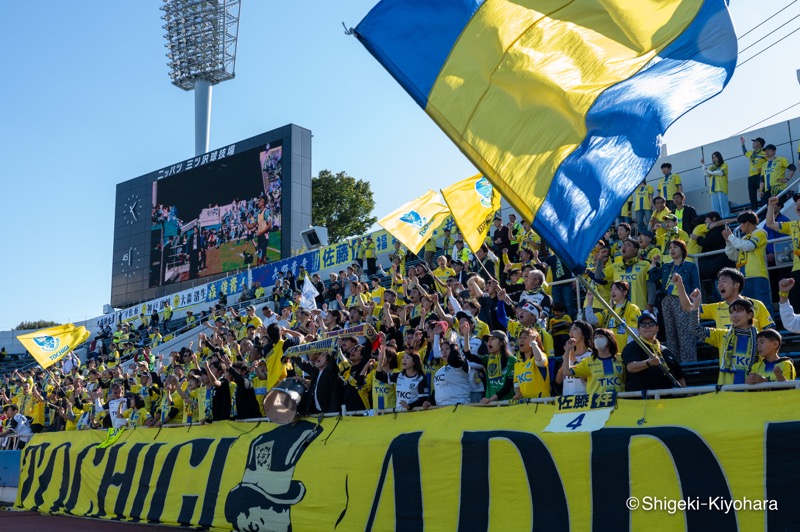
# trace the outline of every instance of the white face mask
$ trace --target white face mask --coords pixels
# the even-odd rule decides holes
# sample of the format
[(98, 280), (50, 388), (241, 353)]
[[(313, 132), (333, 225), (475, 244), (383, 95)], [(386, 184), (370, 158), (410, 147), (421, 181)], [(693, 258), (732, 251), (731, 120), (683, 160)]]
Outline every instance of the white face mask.
[(602, 350), (606, 349), (608, 346), (608, 339), (604, 337), (598, 337), (594, 339), (594, 344), (597, 349)]

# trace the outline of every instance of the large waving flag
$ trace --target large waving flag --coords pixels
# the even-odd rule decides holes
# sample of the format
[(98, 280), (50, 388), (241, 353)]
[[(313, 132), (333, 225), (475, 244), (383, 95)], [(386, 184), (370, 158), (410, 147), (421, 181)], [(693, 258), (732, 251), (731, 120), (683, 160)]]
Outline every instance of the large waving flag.
[(483, 243), (491, 227), (495, 215), (501, 208), (501, 197), (499, 193), (486, 178), (480, 174), (460, 181), (440, 191), (467, 245), (472, 251), (476, 251)]
[(355, 29), (356, 36), (515, 208), (574, 270), (579, 270), (594, 245), (659, 156), (659, 136), (682, 114), (721, 91), (732, 75), (737, 56), (736, 38), (724, 0), (381, 0)]
[(90, 335), (89, 331), (83, 326), (77, 328), (72, 324), (66, 324), (39, 330), (35, 332), (17, 336), (17, 338), (43, 368), (47, 368), (57, 362), (69, 352), (86, 341)]
[(387, 231), (396, 238), (414, 254), (418, 253), (425, 243), (432, 235), (434, 230), (449, 216), (450, 212), (442, 200), (439, 193), (430, 190), (422, 196), (404, 205), (377, 222)]

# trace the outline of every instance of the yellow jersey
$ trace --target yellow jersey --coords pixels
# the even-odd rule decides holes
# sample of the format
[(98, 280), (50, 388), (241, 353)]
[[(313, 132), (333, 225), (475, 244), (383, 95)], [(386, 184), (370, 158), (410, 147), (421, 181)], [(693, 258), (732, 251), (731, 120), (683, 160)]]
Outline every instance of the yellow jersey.
[(519, 390), (523, 397), (528, 399), (544, 397), (550, 397), (550, 378), (548, 366), (549, 361), (547, 356), (544, 357), (543, 366), (538, 366), (532, 356), (527, 360), (522, 360), (522, 355), (518, 351), (517, 356), (517, 361), (514, 365), (514, 376), (513, 378), (514, 388)]

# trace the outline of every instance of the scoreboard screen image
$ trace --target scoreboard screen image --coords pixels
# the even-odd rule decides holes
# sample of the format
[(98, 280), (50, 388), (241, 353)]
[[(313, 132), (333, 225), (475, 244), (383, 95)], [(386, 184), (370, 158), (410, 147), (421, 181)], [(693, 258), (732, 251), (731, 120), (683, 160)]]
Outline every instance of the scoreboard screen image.
[(118, 308), (170, 294), (238, 272), (290, 256), (293, 249), (302, 248), (301, 231), (311, 224), (311, 131), (291, 124), (278, 129), (216, 149), (117, 185), (111, 305)]

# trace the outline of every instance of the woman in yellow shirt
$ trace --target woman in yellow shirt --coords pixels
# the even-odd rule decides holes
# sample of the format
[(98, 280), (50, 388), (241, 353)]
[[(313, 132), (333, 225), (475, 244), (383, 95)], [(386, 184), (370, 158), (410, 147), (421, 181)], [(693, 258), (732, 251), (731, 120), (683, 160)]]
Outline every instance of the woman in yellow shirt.
[[(709, 185), (709, 190), (712, 201), (712, 211), (719, 212), (722, 218), (726, 218), (730, 217), (730, 211), (728, 199), (728, 167), (719, 151), (715, 151), (712, 155), (712, 163), (706, 167), (704, 165), (704, 173)], [(701, 157), (701, 164), (704, 164), (704, 159)]]
[(624, 374), (625, 368), (621, 358), (618, 354), (618, 349), (614, 332), (601, 328), (594, 331), (594, 349), (591, 356), (587, 357), (575, 365), (575, 351), (570, 351), (569, 361), (564, 371), (564, 375), (575, 376), (586, 379), (587, 394), (595, 394), (607, 392), (624, 392)]

